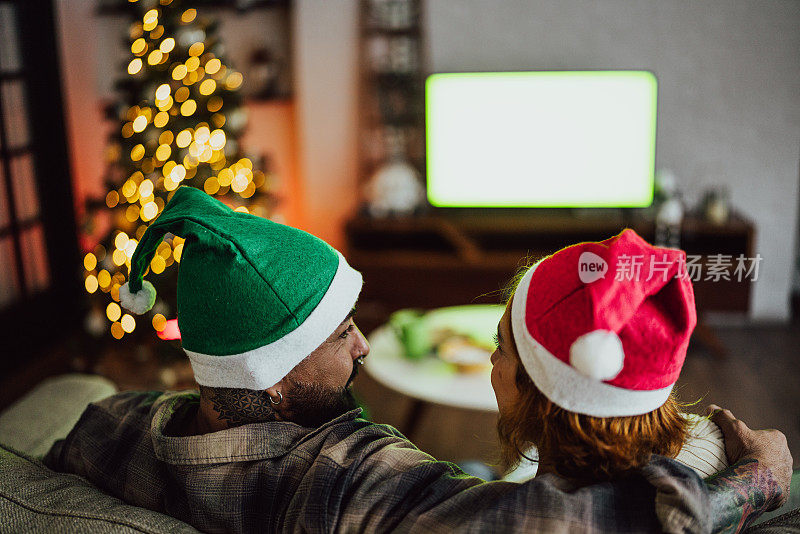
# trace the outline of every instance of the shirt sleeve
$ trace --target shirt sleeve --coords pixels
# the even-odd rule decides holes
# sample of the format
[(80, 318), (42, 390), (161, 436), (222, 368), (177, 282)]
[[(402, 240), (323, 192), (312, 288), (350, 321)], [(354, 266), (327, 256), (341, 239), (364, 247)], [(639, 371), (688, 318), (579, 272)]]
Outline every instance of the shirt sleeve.
[[(671, 460), (660, 458), (641, 472), (616, 481), (575, 488), (554, 475), (545, 475), (521, 484), (503, 481), (487, 482), (466, 475), (454, 464), (438, 461), (418, 449), (390, 427), (381, 427), (381, 435), (376, 437), (376, 429), (364, 426), (320, 455), (309, 470), (297, 493), (306, 496), (305, 509), (314, 513), (303, 514), (304, 528), (314, 531), (390, 531), (473, 532), (529, 530), (565, 530), (644, 531), (657, 530), (674, 531), (686, 526), (692, 531), (702, 532), (711, 530), (705, 509), (708, 503), (708, 491), (700, 478), (687, 468)], [(663, 490), (672, 497), (662, 501), (662, 514), (656, 514), (656, 495)], [(663, 517), (671, 524), (663, 525)]]

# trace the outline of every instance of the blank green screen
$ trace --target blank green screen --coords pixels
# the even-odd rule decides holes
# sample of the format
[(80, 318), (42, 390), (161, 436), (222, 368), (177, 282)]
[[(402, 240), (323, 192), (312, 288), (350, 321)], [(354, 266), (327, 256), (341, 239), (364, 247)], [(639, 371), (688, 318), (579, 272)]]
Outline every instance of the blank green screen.
[(657, 81), (652, 73), (644, 71), (562, 71), (554, 72), (478, 73), (434, 74), (426, 80), (427, 190), (429, 202), (438, 207), (646, 207), (652, 203), (655, 150)]

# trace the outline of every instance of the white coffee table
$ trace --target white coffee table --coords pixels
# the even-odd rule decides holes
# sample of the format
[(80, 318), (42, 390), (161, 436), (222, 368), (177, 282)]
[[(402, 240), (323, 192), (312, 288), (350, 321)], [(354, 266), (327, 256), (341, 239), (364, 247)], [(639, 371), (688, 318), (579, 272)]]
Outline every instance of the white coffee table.
[[(384, 386), (408, 397), (412, 402), (409, 412), (401, 429), (408, 437), (412, 436), (427, 405), (434, 404), (484, 412), (497, 412), (497, 406), (490, 379), (491, 368), (487, 365), (484, 369), (468, 372), (458, 372), (455, 367), (431, 355), (416, 359), (406, 357), (404, 348), (392, 327), (387, 324), (376, 329), (369, 337), (371, 348), (369, 357), (365, 361), (364, 369), (371, 377)], [(503, 306), (474, 305), (440, 309), (429, 312), (422, 320), (438, 328), (456, 329), (484, 340), (492, 335), (503, 312)]]
[(375, 330), (369, 337), (370, 347), (370, 354), (365, 360), (364, 369), (371, 377), (386, 387), (419, 401), (460, 408), (491, 412), (497, 412), (497, 405), (490, 379), (490, 368), (480, 371), (465, 373), (454, 372), (450, 365), (434, 357), (426, 357), (417, 361), (409, 359), (403, 354), (403, 348), (392, 328), (385, 325)]

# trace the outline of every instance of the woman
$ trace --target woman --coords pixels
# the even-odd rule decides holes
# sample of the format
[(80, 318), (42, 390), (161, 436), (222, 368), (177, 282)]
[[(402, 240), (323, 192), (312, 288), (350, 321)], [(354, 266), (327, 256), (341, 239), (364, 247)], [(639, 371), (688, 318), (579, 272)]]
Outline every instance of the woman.
[(630, 229), (600, 243), (583, 243), (562, 249), (524, 272), (498, 326), (498, 346), (492, 357), (492, 382), (500, 412), (498, 428), (502, 444), (502, 455), (506, 468), (515, 466), (531, 447), (538, 449), (538, 472), (586, 482), (609, 479), (645, 465), (653, 453), (680, 459), (705, 477), (727, 466), (720, 432), (708, 419), (687, 420), (672, 391), (684, 360), (690, 336), (697, 322), (691, 281), (685, 275), (685, 255), (682, 251), (652, 247)]

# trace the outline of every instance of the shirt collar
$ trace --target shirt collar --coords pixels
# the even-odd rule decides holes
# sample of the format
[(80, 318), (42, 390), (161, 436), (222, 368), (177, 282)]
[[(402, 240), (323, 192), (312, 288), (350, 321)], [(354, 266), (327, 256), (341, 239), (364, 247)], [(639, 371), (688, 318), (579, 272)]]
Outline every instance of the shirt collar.
[(354, 409), (314, 429), (307, 428), (291, 422), (276, 421), (248, 424), (203, 435), (179, 437), (164, 434), (164, 430), (178, 411), (189, 402), (197, 402), (199, 395), (195, 392), (173, 392), (164, 394), (156, 400), (151, 411), (151, 435), (156, 457), (160, 460), (173, 465), (194, 465), (256, 460), (274, 458), (284, 455), (303, 441), (337, 424), (353, 420), (362, 414), (361, 408)]

